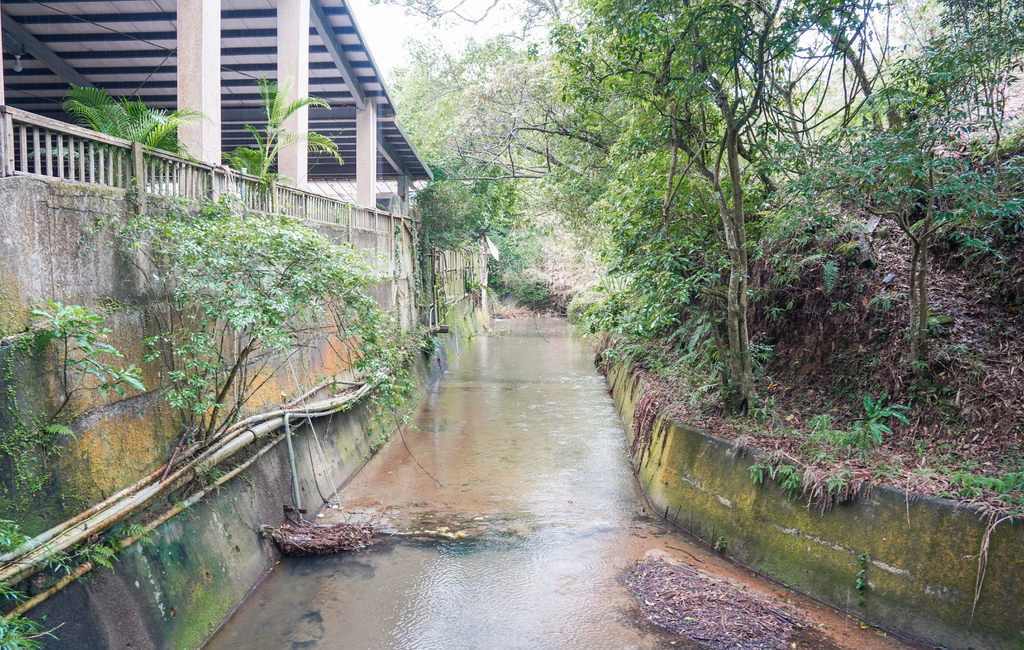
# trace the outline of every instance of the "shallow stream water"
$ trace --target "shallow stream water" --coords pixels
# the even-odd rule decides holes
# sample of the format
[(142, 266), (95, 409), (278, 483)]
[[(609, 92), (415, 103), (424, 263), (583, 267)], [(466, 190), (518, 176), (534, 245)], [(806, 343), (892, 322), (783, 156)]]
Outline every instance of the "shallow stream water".
[(433, 649), (520, 648), (700, 648), (645, 622), (622, 580), (630, 566), (652, 548), (666, 550), (701, 569), (747, 585), (754, 591), (798, 602), (818, 624), (821, 633), (794, 640), (798, 648), (890, 648), (897, 644), (877, 631), (862, 629), (838, 613), (805, 600), (780, 586), (757, 579), (644, 511), (644, 500), (629, 464), (623, 430), (603, 377), (594, 368), (592, 352), (569, 338), (565, 324), (554, 318), (495, 321), (490, 332), (475, 339), (441, 381), (428, 392), (415, 414), (415, 423), (376, 454), (340, 494), (340, 509), (328, 509), (322, 522), (371, 517), (387, 531), (369, 551), (312, 558), (286, 558), (210, 641), (206, 648), (342, 649), (371, 648)]

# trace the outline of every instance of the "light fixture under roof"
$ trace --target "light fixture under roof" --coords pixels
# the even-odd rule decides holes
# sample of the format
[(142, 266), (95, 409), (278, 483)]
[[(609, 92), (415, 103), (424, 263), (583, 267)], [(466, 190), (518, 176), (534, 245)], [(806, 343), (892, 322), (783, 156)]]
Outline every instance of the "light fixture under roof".
[(21, 61), (21, 54), (15, 54), (15, 63), (13, 67), (13, 71), (17, 73), (22, 72), (23, 68)]

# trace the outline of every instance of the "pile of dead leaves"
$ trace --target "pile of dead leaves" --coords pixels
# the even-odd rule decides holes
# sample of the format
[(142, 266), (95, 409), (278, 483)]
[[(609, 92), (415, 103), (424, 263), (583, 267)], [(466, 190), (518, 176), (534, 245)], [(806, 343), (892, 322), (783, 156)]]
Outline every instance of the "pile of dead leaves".
[(781, 649), (789, 647), (786, 640), (808, 624), (791, 613), (781, 610), (778, 606), (743, 592), (728, 582), (714, 579), (699, 571), (684, 564), (671, 563), (656, 557), (647, 557), (638, 562), (625, 580), (639, 600), (642, 613), (652, 623), (715, 650)]
[(266, 526), (262, 528), (263, 535), (272, 539), (285, 555), (318, 555), (335, 553), (341, 551), (361, 550), (369, 546), (378, 532), (369, 524), (340, 523), (331, 525), (306, 524), (300, 525), (286, 523), (277, 528)]

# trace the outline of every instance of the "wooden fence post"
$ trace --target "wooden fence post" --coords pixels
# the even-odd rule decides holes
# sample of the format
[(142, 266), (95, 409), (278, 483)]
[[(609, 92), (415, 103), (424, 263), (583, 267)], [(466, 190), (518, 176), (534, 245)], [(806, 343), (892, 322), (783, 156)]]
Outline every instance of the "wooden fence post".
[(6, 107), (0, 107), (2, 111), (2, 126), (3, 132), (0, 141), (0, 175), (5, 177), (14, 175), (15, 171), (14, 144), (14, 134), (12, 118), (10, 114), (6, 111)]
[(144, 153), (144, 147), (142, 143), (132, 141), (131, 148), (133, 187), (136, 193), (136, 198), (140, 214), (142, 213), (145, 205), (146, 185), (146, 175)]
[(212, 166), (209, 175), (205, 194), (208, 199), (215, 202), (219, 200), (221, 191), (222, 179), (223, 174), (222, 169), (217, 166)]

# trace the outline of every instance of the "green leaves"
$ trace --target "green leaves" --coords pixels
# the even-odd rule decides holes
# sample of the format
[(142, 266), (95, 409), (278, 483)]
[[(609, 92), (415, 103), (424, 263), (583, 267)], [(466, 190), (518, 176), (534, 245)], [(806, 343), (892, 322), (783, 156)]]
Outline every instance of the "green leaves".
[(50, 340), (73, 338), (77, 344), (92, 347), (98, 338), (110, 333), (110, 330), (99, 328), (103, 321), (101, 317), (91, 313), (84, 307), (80, 305), (65, 305), (58, 301), (47, 301), (46, 305), (49, 309), (35, 309), (31, 312), (33, 316), (43, 319), (42, 330), (37, 336), (37, 345), (41, 350)]
[(144, 391), (145, 387), (141, 379), (141, 371), (133, 365), (125, 369), (113, 364), (110, 358), (122, 358), (123, 354), (104, 340), (112, 331), (102, 327), (103, 319), (80, 305), (65, 305), (58, 301), (47, 301), (45, 308), (34, 309), (31, 314), (41, 320), (39, 333), (36, 338), (37, 348), (42, 349), (53, 341), (58, 341), (61, 349), (61, 361), (64, 367), (62, 378), (65, 402), (59, 406), (58, 413), (67, 403), (73, 393), (83, 387), (83, 380), (91, 378), (90, 387), (100, 391), (104, 395), (111, 389), (124, 396), (127, 388)]
[(148, 341), (153, 351), (149, 358), (162, 361), (172, 385), (166, 393), (168, 400), (200, 434), (210, 433), (226, 423), (264, 383), (277, 364), (307, 349), (330, 345), (338, 355), (356, 357), (356, 363), (366, 363), (388, 352), (381, 343), (383, 316), (367, 293), (374, 276), (358, 252), (347, 244), (335, 244), (295, 219), (281, 215), (242, 214), (238, 205), (227, 199), (205, 205), (197, 215), (176, 211), (152, 217), (140, 216), (130, 224), (124, 237), (151, 263), (160, 290), (168, 295), (168, 326)]
[(885, 436), (894, 434), (888, 423), (891, 417), (908, 424), (908, 419), (903, 413), (907, 407), (899, 404), (883, 405), (889, 393), (883, 393), (876, 401), (869, 395), (865, 395), (862, 401), (867, 418), (853, 422), (847, 431), (836, 431), (831, 433), (832, 442), (840, 446), (855, 449), (869, 449), (874, 446), (882, 444)]
[(42, 428), (45, 433), (53, 436), (58, 435), (74, 436), (73, 431), (67, 426), (59, 424), (52, 424)]
[(335, 142), (328, 137), (318, 133), (293, 133), (284, 128), (284, 124), (287, 119), (302, 108), (310, 106), (328, 108), (327, 102), (317, 98), (305, 97), (288, 101), (294, 81), (291, 77), (279, 83), (263, 76), (257, 83), (258, 92), (262, 100), (267, 122), (262, 130), (247, 124), (246, 129), (253, 137), (256, 147), (240, 147), (224, 154), (225, 160), (239, 171), (243, 169), (267, 183), (280, 177), (278, 173), (269, 171), (275, 165), (281, 150), (294, 146), (304, 146), (308, 151), (328, 154), (341, 164), (342, 160)]
[(204, 119), (201, 112), (192, 109), (170, 110), (149, 108), (142, 101), (124, 98), (114, 99), (102, 89), (72, 86), (63, 102), (63, 109), (80, 123), (98, 132), (144, 144), (150, 147), (176, 153), (185, 153), (177, 140), (177, 127)]
[(16, 615), (13, 619), (0, 618), (0, 650), (35, 650), (44, 648), (44, 637), (56, 638), (50, 633), (43, 630), (42, 625), (36, 622)]

